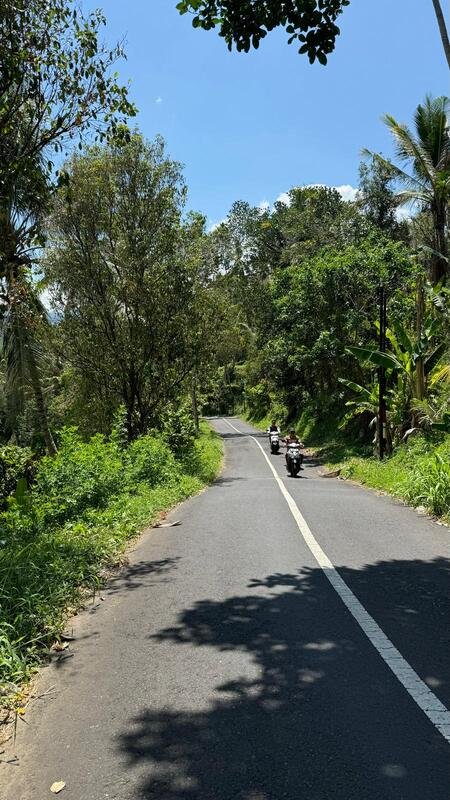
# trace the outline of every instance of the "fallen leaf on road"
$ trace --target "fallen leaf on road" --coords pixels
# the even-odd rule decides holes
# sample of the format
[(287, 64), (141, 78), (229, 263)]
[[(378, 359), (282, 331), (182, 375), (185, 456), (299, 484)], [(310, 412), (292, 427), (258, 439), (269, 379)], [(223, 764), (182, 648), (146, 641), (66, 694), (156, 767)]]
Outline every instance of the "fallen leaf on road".
[(66, 640), (66, 642), (59, 643), (61, 642), (56, 642), (52, 645), (51, 649), (54, 651), (58, 652), (63, 651), (68, 648), (69, 644)]
[(61, 791), (65, 788), (66, 784), (64, 781), (56, 781), (58, 782), (54, 782), (50, 788), (50, 791), (55, 794), (59, 793)]

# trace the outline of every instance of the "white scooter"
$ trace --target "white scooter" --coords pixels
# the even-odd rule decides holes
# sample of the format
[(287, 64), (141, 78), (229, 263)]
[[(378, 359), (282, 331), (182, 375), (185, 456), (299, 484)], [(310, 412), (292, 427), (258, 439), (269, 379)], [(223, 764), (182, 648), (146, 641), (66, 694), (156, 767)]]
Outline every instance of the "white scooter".
[(274, 431), (269, 430), (269, 434), (270, 450), (272, 454), (278, 454), (280, 446), (280, 440), (279, 433)]
[(301, 454), (300, 449), (303, 446), (301, 442), (292, 442), (286, 445), (287, 448), (286, 453), (286, 459), (287, 469), (291, 476), (292, 477), (296, 477), (300, 471), (303, 459), (303, 455)]

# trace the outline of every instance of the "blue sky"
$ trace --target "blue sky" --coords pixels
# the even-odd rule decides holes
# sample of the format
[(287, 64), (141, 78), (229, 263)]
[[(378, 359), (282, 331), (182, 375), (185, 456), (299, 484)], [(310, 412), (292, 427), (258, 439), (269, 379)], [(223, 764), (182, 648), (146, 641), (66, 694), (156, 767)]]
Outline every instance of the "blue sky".
[(362, 146), (391, 154), (391, 142), (379, 118), (386, 111), (401, 121), (410, 121), (414, 109), (428, 91), (434, 94), (448, 93), (448, 76), (431, 0), (353, 0), (341, 18), (341, 36), (327, 66), (312, 65), (286, 42), (286, 35), (276, 32), (268, 35), (258, 51), (247, 54), (230, 53), (216, 33), (192, 29), (188, 15), (181, 18), (175, 8), (176, 0), (83, 0), (84, 10), (101, 5), (108, 19), (106, 34), (109, 44), (125, 36), (128, 60), (117, 67), (122, 80), (131, 80), (131, 96), (139, 108), (138, 126), (149, 139), (159, 132), (165, 137), (169, 154), (183, 163), (189, 190), (188, 207), (204, 212), (211, 224), (224, 218), (234, 199), (244, 199), (256, 205), (265, 201), (271, 202), (292, 186), (315, 183), (339, 186), (357, 186), (359, 154)]

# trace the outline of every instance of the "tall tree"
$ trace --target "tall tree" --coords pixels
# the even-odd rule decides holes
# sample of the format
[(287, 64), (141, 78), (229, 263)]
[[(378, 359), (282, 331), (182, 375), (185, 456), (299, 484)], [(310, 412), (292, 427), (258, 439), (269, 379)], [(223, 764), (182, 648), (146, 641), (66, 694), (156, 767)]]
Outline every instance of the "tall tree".
[(384, 120), (394, 139), (397, 157), (402, 164), (410, 167), (409, 171), (391, 161), (369, 151), (365, 152), (390, 171), (402, 188), (397, 194), (398, 204), (416, 204), (420, 211), (429, 211), (433, 222), (433, 247), (430, 256), (430, 278), (434, 284), (446, 280), (449, 272), (448, 261), (448, 221), (450, 190), (450, 137), (448, 124), (449, 98), (444, 96), (435, 98), (427, 96), (424, 102), (417, 107), (414, 117), (414, 132), (405, 124), (399, 123), (390, 115), (385, 115)]
[(23, 410), (26, 390), (30, 389), (33, 396), (40, 433), (49, 454), (54, 455), (57, 450), (50, 427), (41, 376), (41, 366), (46, 354), (42, 341), (47, 319), (46, 312), (34, 288), (28, 271), (21, 270), (9, 284), (5, 294), (0, 297), (0, 319), (1, 351), (5, 367), (5, 384), (8, 415), (11, 421), (13, 432), (17, 431), (18, 416)]
[[(40, 366), (42, 359), (43, 349), (40, 341), (46, 315), (34, 288), (32, 276), (33, 254), (42, 245), (41, 226), (42, 216), (48, 204), (48, 191), (46, 175), (42, 169), (39, 155), (29, 158), (7, 189), (4, 184), (0, 213), (0, 239), (3, 245), (0, 261), (0, 340), (1, 344), (0, 351), (4, 359), (7, 399), (10, 419), (15, 433), (17, 429), (18, 415), (22, 409), (25, 387), (29, 386), (33, 392), (40, 432), (50, 454), (55, 454), (56, 448), (50, 429), (40, 377)], [(3, 150), (14, 149), (14, 136), (4, 136)]]
[(374, 226), (396, 238), (406, 238), (408, 230), (406, 223), (399, 223), (396, 213), (398, 206), (393, 186), (394, 177), (389, 166), (373, 158), (368, 162), (362, 161), (359, 168), (359, 188), (357, 203)]
[(54, 452), (54, 443), (48, 427), (36, 353), (38, 344), (31, 339), (35, 327), (31, 320), (33, 309), (38, 312), (29, 275), (36, 254), (43, 242), (41, 222), (48, 205), (53, 183), (53, 152), (61, 152), (68, 143), (87, 134), (126, 136), (122, 121), (135, 110), (127, 98), (127, 89), (118, 84), (111, 68), (116, 59), (123, 55), (122, 46), (109, 49), (99, 42), (99, 32), (106, 19), (97, 11), (85, 17), (72, 0), (29, 0), (26, 4), (4, 0), (0, 6), (0, 278), (2, 284), (4, 309), (3, 320), (9, 331), (9, 366), (19, 361), (11, 358), (12, 344), (16, 342), (16, 355), (22, 363), (21, 372), (32, 380), (41, 427), (49, 452)]
[(180, 387), (198, 363), (203, 337), (202, 316), (196, 305), (196, 285), (190, 255), (190, 241), (194, 236), (192, 228), (184, 229), (181, 216), (185, 195), (185, 188), (178, 164), (166, 158), (162, 139), (148, 145), (136, 132), (127, 145), (92, 146), (79, 156), (73, 156), (66, 166), (70, 179), (68, 188), (60, 190), (49, 226), (49, 252), (44, 265), (47, 280), (52, 286), (61, 314), (62, 354), (84, 379), (84, 386), (102, 402), (106, 392), (113, 408), (122, 403), (126, 407), (128, 435), (130, 439), (146, 430), (155, 420), (164, 405), (179, 394)]

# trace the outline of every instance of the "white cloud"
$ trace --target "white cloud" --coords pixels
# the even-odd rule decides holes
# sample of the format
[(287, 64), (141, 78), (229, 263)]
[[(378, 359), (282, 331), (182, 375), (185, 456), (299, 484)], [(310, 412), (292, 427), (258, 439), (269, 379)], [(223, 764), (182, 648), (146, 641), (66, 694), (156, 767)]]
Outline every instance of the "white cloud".
[(275, 202), (279, 202), (285, 205), (289, 206), (291, 201), (288, 193), (286, 192), (282, 192), (277, 197)]
[(219, 220), (215, 222), (211, 220), (209, 220), (209, 224), (207, 227), (207, 232), (209, 233), (213, 232), (222, 225), (222, 224), (227, 222), (228, 218), (224, 216), (224, 218)]
[(155, 103), (157, 104), (161, 104), (163, 101), (161, 97), (159, 96), (155, 99)]
[(344, 201), (350, 201), (354, 202), (357, 198), (358, 194), (358, 189), (350, 185), (346, 184), (346, 185), (331, 187), (336, 189)]
[(270, 210), (270, 203), (266, 200), (262, 200), (258, 205), (258, 209), (263, 212), (269, 210)]

